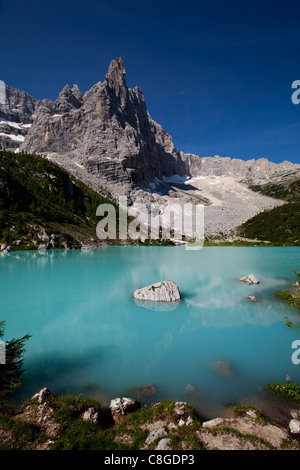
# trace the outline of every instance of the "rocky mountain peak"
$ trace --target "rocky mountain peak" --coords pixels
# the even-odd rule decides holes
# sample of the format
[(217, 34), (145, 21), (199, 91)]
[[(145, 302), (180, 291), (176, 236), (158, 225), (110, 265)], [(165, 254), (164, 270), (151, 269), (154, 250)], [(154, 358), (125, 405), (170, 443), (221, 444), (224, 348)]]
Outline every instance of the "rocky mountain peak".
[(122, 58), (117, 58), (111, 61), (104, 82), (99, 82), (86, 92), (82, 100), (78, 87), (74, 85), (72, 89), (66, 85), (55, 102), (44, 100), (30, 132), (20, 150), (45, 154), (56, 154), (61, 161), (74, 161), (81, 166), (89, 173), (96, 175), (107, 184), (127, 185), (131, 187), (138, 186), (148, 188), (150, 183), (155, 177), (159, 178), (177, 173), (183, 175), (187, 172), (187, 167), (175, 149), (172, 139), (149, 115), (142, 91), (139, 87), (128, 89), (125, 79), (126, 74)]
[(127, 85), (125, 80), (126, 74), (124, 63), (122, 58), (117, 58), (112, 60), (110, 64), (108, 69), (108, 73), (106, 75), (106, 80), (108, 84), (111, 88), (116, 88), (114, 87), (119, 86), (123, 87)]
[(73, 95), (80, 101), (82, 101), (83, 98), (79, 88), (77, 84), (73, 84), (72, 90), (71, 90)]
[(125, 79), (126, 75), (125, 67), (122, 58), (117, 58), (112, 60), (109, 66), (108, 72), (106, 75), (104, 84), (108, 87), (108, 92), (112, 98), (115, 96), (120, 104), (122, 110), (124, 111), (127, 106), (128, 106), (129, 94)]
[[(79, 109), (82, 105), (82, 99), (80, 91), (78, 87), (73, 91), (69, 85), (67, 84), (60, 93), (55, 103), (57, 108), (57, 112), (59, 113), (63, 113), (68, 112), (72, 109)], [(78, 91), (80, 93), (80, 97), (78, 93)]]

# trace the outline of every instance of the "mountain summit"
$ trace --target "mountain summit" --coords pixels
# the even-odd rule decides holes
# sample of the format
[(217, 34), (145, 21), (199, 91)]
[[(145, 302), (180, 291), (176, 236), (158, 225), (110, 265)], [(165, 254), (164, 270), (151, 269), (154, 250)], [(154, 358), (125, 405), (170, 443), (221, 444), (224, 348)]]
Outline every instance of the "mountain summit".
[(168, 177), (174, 174), (185, 175), (188, 171), (187, 165), (176, 150), (171, 137), (149, 115), (143, 94), (139, 86), (133, 89), (127, 88), (125, 68), (122, 58), (117, 58), (111, 62), (104, 81), (96, 84), (82, 97), (76, 84), (71, 90), (69, 85), (65, 86), (56, 101), (42, 100), (34, 123), (21, 147), (24, 151), (49, 155), (53, 154), (65, 161), (68, 160), (82, 167), (90, 173), (110, 183), (147, 188), (154, 178)]

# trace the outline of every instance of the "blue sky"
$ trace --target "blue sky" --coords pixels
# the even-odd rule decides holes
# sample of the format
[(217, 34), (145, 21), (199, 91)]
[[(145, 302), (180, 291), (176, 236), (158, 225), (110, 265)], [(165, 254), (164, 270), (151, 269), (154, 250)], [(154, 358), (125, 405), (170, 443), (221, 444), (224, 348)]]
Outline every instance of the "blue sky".
[(218, 155), (244, 159), (264, 157), (276, 162), (287, 160), (300, 163), (300, 105), (294, 105), (291, 100), (292, 92), (291, 85), (294, 80), (300, 80), (300, 0), (239, 0), (192, 1), (146, 0), (53, 0), (49, 2), (32, 0), (0, 0), (1, 59), (0, 78), (9, 85), (27, 91), (38, 99), (46, 98), (55, 99), (66, 83), (77, 83), (83, 93), (99, 81), (103, 81), (110, 61), (116, 57), (124, 57), (128, 87), (138, 85), (142, 88), (150, 114), (158, 122), (171, 134), (177, 149), (203, 156)]

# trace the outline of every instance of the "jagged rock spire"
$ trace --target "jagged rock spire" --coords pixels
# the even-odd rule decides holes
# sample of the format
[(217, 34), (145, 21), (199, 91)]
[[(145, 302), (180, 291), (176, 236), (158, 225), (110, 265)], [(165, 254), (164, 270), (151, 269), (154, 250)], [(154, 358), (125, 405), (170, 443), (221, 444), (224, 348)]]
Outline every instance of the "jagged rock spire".
[(74, 96), (80, 101), (82, 101), (82, 95), (79, 88), (77, 84), (73, 84), (72, 90), (71, 90)]
[[(77, 109), (81, 107), (82, 105), (82, 98), (78, 86), (77, 89), (75, 87), (75, 94), (69, 85), (67, 84), (60, 93), (55, 103), (58, 109), (58, 112), (67, 112), (74, 108)], [(78, 92), (79, 92), (81, 98), (77, 98)]]
[(125, 109), (128, 99), (128, 90), (125, 79), (126, 75), (125, 67), (122, 58), (117, 58), (112, 60), (109, 66), (108, 72), (106, 75), (105, 82), (110, 90), (112, 91), (120, 102), (122, 109)]
[(126, 73), (124, 63), (122, 58), (117, 58), (112, 60), (110, 64), (108, 69), (108, 73), (106, 75), (106, 80), (108, 84), (111, 88), (113, 88), (117, 85), (122, 86), (126, 86), (126, 82), (125, 79)]

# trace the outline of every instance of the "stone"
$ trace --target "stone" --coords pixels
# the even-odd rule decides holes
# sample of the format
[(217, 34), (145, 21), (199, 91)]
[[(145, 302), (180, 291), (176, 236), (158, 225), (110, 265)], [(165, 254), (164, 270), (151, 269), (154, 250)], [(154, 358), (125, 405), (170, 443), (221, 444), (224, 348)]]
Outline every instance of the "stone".
[(255, 296), (251, 295), (247, 297), (250, 301), (254, 303), (258, 302), (258, 300)]
[(230, 361), (220, 359), (216, 359), (218, 360), (213, 361), (211, 365), (213, 370), (219, 375), (225, 377), (233, 377), (235, 373), (233, 366)]
[(177, 427), (175, 423), (174, 422), (170, 422), (167, 427), (168, 427), (168, 428), (170, 431), (176, 429)]
[(47, 250), (51, 249), (52, 245), (53, 244), (48, 243), (46, 244), (41, 244), (38, 246), (38, 250)]
[(207, 428), (211, 428), (217, 426), (222, 423), (223, 423), (223, 418), (218, 417), (213, 419), (212, 419), (208, 421), (202, 423), (202, 427)]
[(37, 399), (38, 403), (40, 403), (40, 404), (44, 402), (46, 398), (50, 397), (54, 397), (53, 396), (49, 389), (45, 387), (41, 389), (31, 398), (33, 399)]
[(289, 423), (290, 432), (293, 434), (300, 434), (300, 421), (297, 419), (292, 419)]
[(3, 250), (2, 248), (1, 251), (3, 253), (7, 253), (12, 252), (12, 249), (10, 245), (3, 244), (0, 246), (4, 246)]
[(94, 407), (91, 407), (83, 413), (82, 418), (85, 421), (89, 420), (95, 423), (99, 422), (98, 421), (98, 417), (99, 415), (98, 413), (95, 409)]
[(149, 384), (145, 384), (138, 387), (131, 388), (127, 393), (129, 393), (131, 397), (138, 401), (143, 403), (147, 401), (151, 398), (153, 399), (158, 393), (158, 389), (157, 388), (154, 384), (150, 383)]
[(158, 445), (156, 446), (154, 450), (170, 450), (171, 446), (171, 439), (167, 438), (163, 438), (163, 439), (159, 441)]
[(191, 417), (192, 416), (189, 416), (186, 421), (185, 424), (185, 426), (192, 426), (192, 425), (194, 421)]
[(258, 284), (260, 282), (252, 273), (246, 276), (241, 278), (240, 281), (246, 282), (250, 284)]
[(161, 429), (151, 431), (147, 437), (145, 442), (147, 446), (148, 445), (155, 441), (157, 438), (167, 436), (167, 433), (165, 429), (163, 428), (159, 428)]
[(138, 410), (140, 408), (140, 404), (137, 400), (131, 399), (133, 398), (121, 397), (123, 398), (118, 398), (111, 400), (109, 407), (110, 410), (114, 419), (117, 419), (131, 412)]
[(186, 412), (186, 407), (187, 403), (185, 402), (176, 402), (174, 406), (174, 412), (179, 416), (183, 416)]
[(162, 302), (178, 302), (181, 298), (179, 290), (175, 282), (173, 281), (167, 280), (163, 281), (141, 288), (137, 289), (134, 293), (134, 299), (139, 301)]
[(300, 409), (292, 409), (291, 411), (290, 409), (290, 413), (293, 419), (294, 417), (295, 419), (300, 418)]
[(189, 384), (185, 387), (185, 391), (188, 393), (194, 393), (196, 392), (196, 388), (191, 384)]
[(254, 410), (247, 410), (246, 413), (249, 417), (256, 419), (257, 419), (257, 415)]

